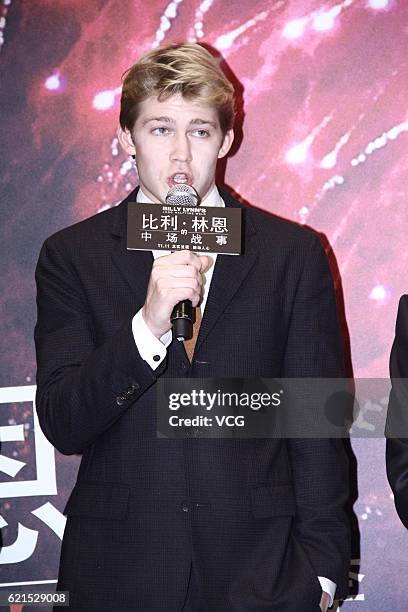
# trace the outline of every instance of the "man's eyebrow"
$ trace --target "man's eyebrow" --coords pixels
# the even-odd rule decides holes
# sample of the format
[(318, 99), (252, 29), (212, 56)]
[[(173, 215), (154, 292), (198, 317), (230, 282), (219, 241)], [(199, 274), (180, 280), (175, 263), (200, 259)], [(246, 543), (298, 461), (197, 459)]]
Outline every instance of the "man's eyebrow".
[(170, 123), (174, 123), (173, 119), (167, 116), (148, 116), (143, 120), (142, 124), (143, 126), (152, 121), (163, 122)]
[(195, 118), (190, 121), (190, 125), (209, 125), (215, 128), (216, 130), (217, 126), (216, 122), (210, 120), (199, 118)]
[[(157, 122), (174, 123), (174, 121), (171, 117), (167, 116), (147, 116), (142, 122), (142, 126), (145, 126), (147, 123), (155, 121)], [(214, 121), (198, 117), (193, 119), (188, 124), (194, 126), (199, 126), (208, 125), (217, 130), (217, 123)]]

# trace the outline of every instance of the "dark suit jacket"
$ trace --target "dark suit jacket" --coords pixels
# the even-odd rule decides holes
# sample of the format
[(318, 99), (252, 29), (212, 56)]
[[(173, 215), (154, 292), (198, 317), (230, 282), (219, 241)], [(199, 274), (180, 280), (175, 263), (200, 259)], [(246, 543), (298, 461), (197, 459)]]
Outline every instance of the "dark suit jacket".
[[(348, 495), (347, 463), (342, 440), (204, 439), (170, 440), (156, 438), (155, 382), (158, 376), (185, 377), (335, 377), (343, 375), (343, 361), (333, 289), (326, 256), (315, 234), (297, 225), (252, 209), (245, 209), (245, 255), (218, 257), (192, 365), (188, 361), (182, 343), (172, 342), (163, 366), (155, 373), (140, 357), (131, 332), (131, 318), (144, 303), (153, 259), (151, 252), (126, 251), (127, 201), (135, 201), (135, 192), (120, 205), (55, 234), (44, 243), (37, 268), (38, 318), (35, 334), (38, 362), (37, 412), (45, 435), (63, 454), (83, 453), (77, 483), (64, 510), (68, 518), (62, 548), (58, 588), (70, 590), (74, 610), (102, 610), (181, 612), (191, 564), (209, 612), (243, 612), (317, 610), (321, 593), (318, 574), (337, 582), (339, 598), (347, 595), (349, 554), (349, 525), (343, 509)], [(225, 192), (221, 192), (227, 206), (242, 206)]]
[(396, 326), (396, 334), (392, 349), (390, 361), (390, 370), (392, 385), (388, 409), (386, 433), (387, 437), (386, 450), (386, 462), (388, 479), (394, 494), (396, 508), (402, 522), (408, 529), (408, 295), (403, 295), (400, 300)]

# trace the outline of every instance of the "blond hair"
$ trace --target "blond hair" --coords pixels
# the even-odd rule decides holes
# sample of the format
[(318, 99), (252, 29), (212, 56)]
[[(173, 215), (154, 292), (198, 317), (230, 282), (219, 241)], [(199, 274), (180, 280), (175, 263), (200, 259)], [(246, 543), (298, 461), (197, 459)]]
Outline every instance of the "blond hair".
[(130, 68), (125, 72), (124, 76), (121, 99), (120, 124), (123, 130), (132, 130), (138, 115), (138, 104), (151, 96), (157, 96), (159, 101), (164, 101), (175, 95), (181, 95), (184, 99), (204, 104), (217, 109), (221, 129), (224, 134), (233, 127), (235, 114), (234, 107), (234, 88), (221, 69), (217, 60), (202, 46), (191, 42), (183, 44), (172, 44), (155, 49), (146, 53)]

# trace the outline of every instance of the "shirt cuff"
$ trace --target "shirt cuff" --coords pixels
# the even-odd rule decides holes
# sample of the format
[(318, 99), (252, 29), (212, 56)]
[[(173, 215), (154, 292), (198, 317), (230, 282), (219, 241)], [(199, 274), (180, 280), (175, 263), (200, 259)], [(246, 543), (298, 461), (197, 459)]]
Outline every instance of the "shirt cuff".
[(172, 340), (172, 334), (171, 329), (158, 339), (151, 331), (144, 320), (142, 314), (142, 309), (140, 309), (132, 319), (132, 331), (135, 343), (139, 353), (143, 360), (145, 360), (152, 369), (155, 371), (165, 358), (167, 354), (167, 348), (170, 344)]
[(328, 593), (330, 598), (330, 602), (329, 606), (330, 608), (333, 604), (335, 593), (337, 586), (333, 581), (329, 579), (324, 577), (318, 576), (318, 579), (320, 583), (321, 587), (324, 592)]

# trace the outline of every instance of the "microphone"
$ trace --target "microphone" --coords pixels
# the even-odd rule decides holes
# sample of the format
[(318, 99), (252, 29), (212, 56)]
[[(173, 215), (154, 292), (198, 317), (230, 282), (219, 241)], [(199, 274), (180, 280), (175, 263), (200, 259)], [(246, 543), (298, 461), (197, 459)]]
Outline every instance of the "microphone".
[[(193, 308), (191, 300), (183, 300), (174, 306), (170, 319), (173, 327), (173, 335), (178, 341), (183, 341), (192, 337), (193, 333), (193, 326), (192, 322), (193, 314)], [(167, 194), (165, 201), (166, 205), (172, 205), (195, 206), (198, 204), (198, 195), (194, 188), (186, 184), (177, 184), (172, 187)]]
[(198, 194), (194, 188), (187, 184), (176, 184), (169, 190), (167, 194), (164, 202), (168, 205), (196, 206), (198, 203)]

